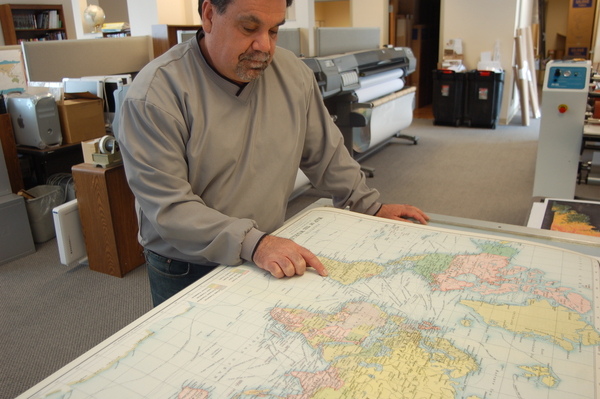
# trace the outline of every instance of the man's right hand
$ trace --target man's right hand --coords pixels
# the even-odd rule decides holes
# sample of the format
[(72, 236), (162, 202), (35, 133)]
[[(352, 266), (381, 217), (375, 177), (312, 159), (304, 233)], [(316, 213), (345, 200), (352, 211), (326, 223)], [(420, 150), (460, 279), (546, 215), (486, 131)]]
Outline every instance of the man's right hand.
[(328, 274), (324, 266), (314, 254), (307, 249), (297, 244), (291, 240), (270, 235), (266, 235), (259, 243), (255, 251), (253, 259), (254, 263), (260, 268), (270, 272), (276, 278), (290, 277), (296, 275), (303, 275), (307, 267), (312, 267), (322, 276), (327, 276)]

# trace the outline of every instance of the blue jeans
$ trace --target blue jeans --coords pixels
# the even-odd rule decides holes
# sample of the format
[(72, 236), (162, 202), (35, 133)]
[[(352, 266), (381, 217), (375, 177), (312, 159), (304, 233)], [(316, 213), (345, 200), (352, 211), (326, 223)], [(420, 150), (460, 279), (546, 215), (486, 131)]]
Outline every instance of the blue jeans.
[(153, 305), (155, 307), (204, 276), (214, 269), (215, 267), (185, 262), (167, 258), (148, 250), (145, 250), (145, 255)]

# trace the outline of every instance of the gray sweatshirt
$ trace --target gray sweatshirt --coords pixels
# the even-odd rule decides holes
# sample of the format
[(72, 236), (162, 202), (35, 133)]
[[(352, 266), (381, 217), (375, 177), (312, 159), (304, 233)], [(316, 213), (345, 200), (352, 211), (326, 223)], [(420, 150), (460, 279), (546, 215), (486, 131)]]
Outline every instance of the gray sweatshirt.
[(219, 264), (238, 265), (249, 259), (260, 237), (277, 229), (283, 223), (288, 199), (293, 190), (298, 167), (304, 172), (316, 188), (330, 192), (337, 207), (349, 206), (351, 210), (374, 214), (380, 206), (378, 192), (367, 187), (363, 173), (345, 148), (341, 134), (328, 113), (311, 70), (291, 52), (277, 47), (273, 61), (261, 77), (250, 82), (243, 89), (218, 75), (206, 62), (196, 40), (192, 39), (175, 47), (146, 66), (135, 78), (123, 104), (118, 137), (128, 182), (136, 198), (140, 245), (167, 258), (211, 266)]

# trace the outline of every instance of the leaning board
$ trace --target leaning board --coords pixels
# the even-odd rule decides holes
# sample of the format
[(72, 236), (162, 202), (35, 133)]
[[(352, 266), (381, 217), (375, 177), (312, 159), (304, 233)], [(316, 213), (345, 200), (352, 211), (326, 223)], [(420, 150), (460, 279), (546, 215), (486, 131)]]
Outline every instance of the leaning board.
[(598, 398), (598, 352), (600, 345), (598, 298), (599, 261), (589, 256), (537, 242), (469, 232), (465, 230), (402, 223), (329, 208), (315, 208), (286, 224), (276, 234), (292, 239), (316, 253), (329, 269), (329, 277), (323, 278), (310, 268), (304, 276), (277, 280), (252, 265), (219, 268), (23, 394), (21, 398), (113, 398), (117, 397), (140, 398), (188, 397), (209, 398), (283, 397), (396, 398), (401, 394), (408, 398)]

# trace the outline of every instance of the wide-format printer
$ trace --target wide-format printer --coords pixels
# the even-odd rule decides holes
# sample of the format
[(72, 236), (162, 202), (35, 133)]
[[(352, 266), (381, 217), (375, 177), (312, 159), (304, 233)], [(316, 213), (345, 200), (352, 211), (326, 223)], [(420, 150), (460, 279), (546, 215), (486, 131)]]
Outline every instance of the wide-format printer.
[(367, 50), (321, 57), (301, 58), (313, 70), (326, 106), (344, 136), (346, 146), (352, 155), (359, 160), (385, 144), (395, 137), (408, 138), (416, 144), (416, 137), (401, 135), (400, 132), (412, 123), (415, 91), (415, 87), (405, 87), (405, 77), (416, 70), (416, 60), (410, 48), (402, 47), (386, 47), (378, 49)]

